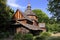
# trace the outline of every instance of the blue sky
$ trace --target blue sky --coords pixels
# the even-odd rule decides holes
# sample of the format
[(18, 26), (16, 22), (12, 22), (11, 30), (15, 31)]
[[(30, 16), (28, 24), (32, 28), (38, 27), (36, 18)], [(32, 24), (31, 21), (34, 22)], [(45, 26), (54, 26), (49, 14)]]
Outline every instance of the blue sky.
[(28, 4), (29, 1), (30, 3), (33, 11), (33, 9), (40, 9), (44, 12), (50, 17), (51, 17), (51, 14), (48, 13), (51, 13), (47, 10), (48, 6), (47, 3), (48, 5), (48, 1), (46, 0), (7, 0), (7, 5), (11, 7), (12, 9), (16, 11), (18, 9), (22, 10), (24, 12)]

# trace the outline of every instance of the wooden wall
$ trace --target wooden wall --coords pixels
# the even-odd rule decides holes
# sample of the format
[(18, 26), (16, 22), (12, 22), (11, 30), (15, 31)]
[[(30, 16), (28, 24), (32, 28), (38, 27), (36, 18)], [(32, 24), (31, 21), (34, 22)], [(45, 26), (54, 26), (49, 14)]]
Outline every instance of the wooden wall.
[(38, 26), (38, 23), (35, 21), (33, 21), (33, 25)]
[(33, 19), (38, 20), (36, 16), (27, 16), (31, 19)]
[(27, 30), (27, 29), (22, 27), (18, 27), (17, 29), (16, 27), (16, 32), (17, 34), (20, 33), (24, 34), (29, 32), (29, 30)]
[(13, 16), (13, 19), (20, 19), (24, 18), (21, 12), (19, 10), (17, 11), (16, 12)]
[(27, 22), (27, 20), (24, 20), (20, 21), (21, 23), (26, 24)]

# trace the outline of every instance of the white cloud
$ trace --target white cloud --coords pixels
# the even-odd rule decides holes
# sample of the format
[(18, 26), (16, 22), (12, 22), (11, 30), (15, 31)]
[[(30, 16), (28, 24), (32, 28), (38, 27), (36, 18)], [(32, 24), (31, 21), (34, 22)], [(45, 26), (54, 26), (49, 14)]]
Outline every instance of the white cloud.
[(7, 0), (7, 3), (15, 3), (17, 1), (15, 0)]
[(20, 8), (24, 8), (22, 9), (26, 8), (22, 6), (17, 4), (16, 3), (17, 0), (7, 0), (7, 5), (11, 6), (9, 7)]
[(22, 6), (14, 3), (9, 3), (8, 5), (12, 7), (19, 8), (26, 8)]

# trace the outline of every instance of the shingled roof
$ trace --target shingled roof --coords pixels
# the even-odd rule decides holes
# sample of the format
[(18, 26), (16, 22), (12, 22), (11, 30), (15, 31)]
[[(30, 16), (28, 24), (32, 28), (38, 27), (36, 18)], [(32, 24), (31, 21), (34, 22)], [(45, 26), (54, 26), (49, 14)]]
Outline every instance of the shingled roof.
[(36, 26), (28, 24), (22, 24), (24, 23), (17, 21), (19, 22), (12, 25), (20, 25), (20, 24), (24, 26), (24, 27), (29, 29), (30, 30), (44, 30), (42, 29), (38, 26)]
[(27, 15), (34, 15), (36, 14), (32, 12), (30, 3), (29, 2), (27, 8), (24, 13)]
[(14, 20), (22, 20), (17, 17), (19, 16), (16, 16), (15, 18), (16, 13), (18, 15), (18, 13), (20, 18), (20, 12), (22, 14), (24, 18), (21, 19), (25, 19), (28, 20), (32, 22), (33, 22), (31, 18), (30, 20), (29, 16), (28, 18), (27, 15), (18, 9), (17, 10), (14, 14), (12, 18)]

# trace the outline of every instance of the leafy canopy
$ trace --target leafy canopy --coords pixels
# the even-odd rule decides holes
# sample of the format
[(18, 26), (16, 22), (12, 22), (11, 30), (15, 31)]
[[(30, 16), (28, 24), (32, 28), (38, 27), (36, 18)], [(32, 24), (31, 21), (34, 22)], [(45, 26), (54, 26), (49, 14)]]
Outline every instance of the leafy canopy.
[(48, 9), (54, 17), (56, 17), (60, 14), (59, 10), (60, 12), (60, 0), (48, 0), (49, 4), (48, 2)]
[(38, 9), (33, 9), (35, 10), (31, 10), (37, 15), (38, 19), (39, 22), (43, 22), (48, 23), (49, 18), (46, 14), (46, 12), (45, 14), (42, 10)]

